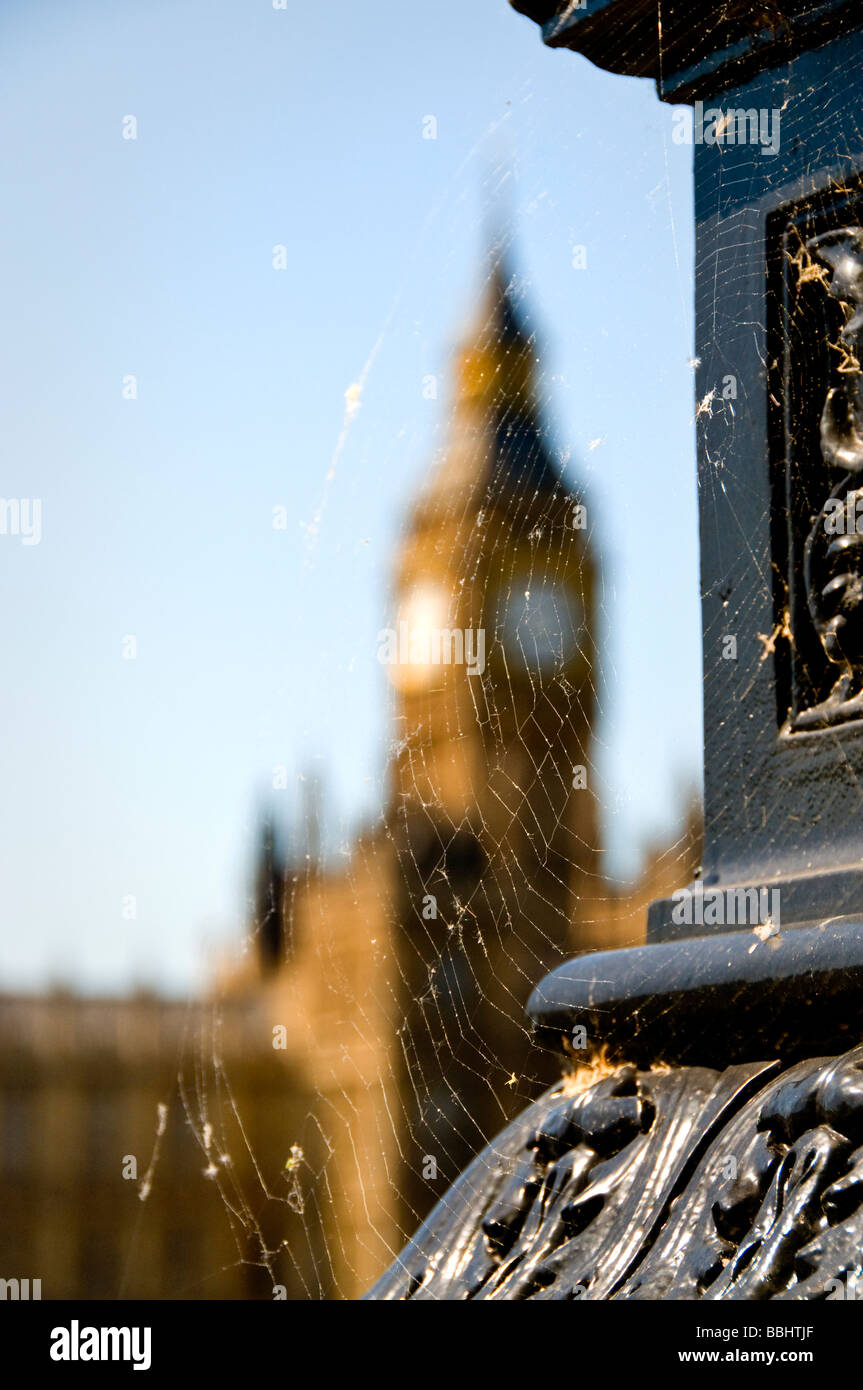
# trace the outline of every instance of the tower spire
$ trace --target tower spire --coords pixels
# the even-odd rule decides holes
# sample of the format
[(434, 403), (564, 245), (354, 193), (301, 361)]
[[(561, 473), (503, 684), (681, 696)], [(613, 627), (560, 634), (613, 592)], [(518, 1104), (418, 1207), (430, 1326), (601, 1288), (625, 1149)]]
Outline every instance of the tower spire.
[(488, 269), (476, 316), (456, 357), (454, 398), (450, 440), (446, 452), (432, 475), (421, 505), (438, 502), (450, 505), (454, 494), (473, 494), (478, 506), (508, 496), (513, 500), (540, 492), (553, 492), (561, 482), (546, 445), (536, 392), (537, 340), (521, 309), (522, 293), (512, 266), (507, 237), (500, 234), (489, 239)]
[(471, 330), (458, 356), (456, 372), (456, 408), (465, 403), (478, 403), (487, 411), (518, 405), (521, 410), (534, 408), (534, 337), (526, 329), (516, 302), (516, 288), (508, 254), (499, 240), (490, 246), (488, 272), (478, 311)]
[(255, 923), (260, 964), (263, 974), (269, 974), (282, 963), (285, 944), (285, 926), (284, 921), (286, 865), (278, 840), (273, 815), (268, 812), (261, 820), (255, 870), (254, 895)]

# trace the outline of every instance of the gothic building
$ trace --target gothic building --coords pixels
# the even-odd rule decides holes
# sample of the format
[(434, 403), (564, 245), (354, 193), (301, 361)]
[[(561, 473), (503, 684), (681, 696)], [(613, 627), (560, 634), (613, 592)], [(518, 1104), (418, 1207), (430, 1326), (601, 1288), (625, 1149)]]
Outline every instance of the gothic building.
[(528, 1045), (523, 1006), (535, 982), (573, 952), (643, 941), (647, 903), (691, 880), (698, 858), (698, 821), (650, 859), (644, 878), (629, 894), (615, 891), (602, 871), (592, 747), (596, 714), (599, 574), (588, 499), (571, 490), (556, 466), (538, 396), (537, 350), (514, 279), (499, 261), (490, 268), (476, 322), (457, 359), (448, 437), (413, 508), (396, 555), (388, 627), (393, 727), (386, 802), (378, 824), (356, 840), (339, 870), (323, 865), (313, 843), (287, 862), (271, 825), (263, 826), (253, 893), (255, 949), (220, 973), (207, 999), (192, 1007), (158, 999), (89, 1001), (63, 997), (0, 1000), (0, 1279), (41, 1279), (42, 1297), (354, 1298), (370, 1288), (468, 1159), (556, 1075), (556, 1063)]
[[(483, 1139), (500, 1127), (535, 1066), (523, 1024), (523, 1003), (537, 977), (571, 953), (576, 903), (597, 882), (597, 843), (589, 744), (595, 701), (595, 571), (584, 507), (562, 481), (551, 457), (536, 397), (536, 344), (521, 318), (512, 280), (499, 262), (491, 270), (474, 333), (458, 356), (450, 438), (414, 510), (396, 562), (395, 601), (399, 624), (461, 634), (466, 655), (461, 664), (407, 660), (387, 667), (398, 693), (390, 814), (399, 900), (396, 950), (401, 966), (404, 1075), (424, 1079), (409, 1127), (414, 1170), (421, 1173), (423, 1156), (435, 1154), (453, 1176)], [(467, 663), (467, 650), (483, 653), (483, 671)]]
[(387, 803), (380, 826), (359, 839), (340, 873), (300, 864), (283, 870), (290, 890), (275, 882), (266, 903), (283, 900), (281, 944), (274, 944), (271, 905), (258, 911), (262, 986), (235, 978), (232, 988), (265, 988), (274, 1025), (284, 1030), (286, 1053), (307, 1076), (327, 1154), (324, 1171), (305, 1175), (314, 1188), (326, 1181), (338, 1268), (332, 1271), (335, 1293), (356, 1297), (392, 1255), (475, 1151), (556, 1074), (555, 1063), (530, 1047), (523, 1007), (534, 982), (575, 951), (640, 941), (649, 898), (688, 879), (697, 861), (698, 827), (692, 820), (677, 845), (653, 858), (644, 881), (630, 894), (617, 894), (603, 877), (591, 756), (598, 680), (597, 625), (598, 563), (591, 540), (590, 502), (567, 484), (556, 467), (538, 397), (537, 343), (524, 318), (516, 280), (499, 260), (491, 266), (473, 330), (457, 357), (449, 436), (411, 512), (396, 558), (386, 668), (396, 699)]

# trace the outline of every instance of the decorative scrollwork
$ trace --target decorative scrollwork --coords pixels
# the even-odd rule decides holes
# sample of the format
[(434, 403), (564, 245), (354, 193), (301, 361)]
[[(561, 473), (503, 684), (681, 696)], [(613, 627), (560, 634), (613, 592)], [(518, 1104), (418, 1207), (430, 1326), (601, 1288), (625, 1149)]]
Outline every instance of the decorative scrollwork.
[(863, 715), (863, 495), (859, 475), (863, 469), (863, 368), (860, 361), (863, 342), (863, 227), (851, 226), (824, 232), (805, 243), (807, 252), (822, 270), (828, 294), (840, 302), (845, 318), (837, 346), (840, 356), (836, 371), (841, 381), (828, 390), (820, 424), (821, 454), (829, 469), (842, 473), (809, 533), (804, 554), (804, 576), (809, 612), (828, 661), (838, 670), (830, 696), (798, 715), (797, 728), (823, 727)]
[(627, 1065), (580, 1093), (566, 1083), (549, 1091), (474, 1160), (370, 1294), (370, 1299), (822, 1299), (831, 1296), (839, 1282), (863, 1276), (863, 1047), (840, 1058), (807, 1060), (780, 1074), (777, 1062), (735, 1066), (722, 1072), (690, 1067), (639, 1072)]

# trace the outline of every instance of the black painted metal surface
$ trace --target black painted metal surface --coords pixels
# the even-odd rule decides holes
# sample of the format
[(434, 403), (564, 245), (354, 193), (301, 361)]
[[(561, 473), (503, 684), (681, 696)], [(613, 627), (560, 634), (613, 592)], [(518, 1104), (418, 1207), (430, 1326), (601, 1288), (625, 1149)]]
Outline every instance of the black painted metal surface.
[[(700, 514), (705, 750), (705, 836), (703, 883), (724, 888), (763, 886), (780, 890), (783, 929), (840, 915), (863, 915), (863, 724), (855, 605), (861, 578), (853, 550), (830, 550), (823, 528), (828, 498), (854, 492), (853, 475), (838, 439), (854, 435), (861, 377), (859, 361), (847, 348), (859, 290), (852, 272), (830, 266), (830, 246), (851, 246), (863, 222), (860, 99), (863, 46), (861, 6), (851, 22), (837, 10), (825, 42), (722, 93), (716, 107), (723, 112), (755, 112), (776, 137), (772, 150), (755, 140), (694, 144), (696, 231), (696, 414)], [(668, 902), (650, 910), (649, 940), (679, 937)], [(839, 617), (850, 643), (830, 646), (829, 624)]]
[(789, 62), (800, 53), (830, 39), (840, 25), (848, 29), (863, 22), (858, 0), (730, 0), (708, 5), (702, 0), (509, 0), (514, 9), (539, 23), (545, 44), (576, 50), (598, 66), (622, 75), (653, 78), (661, 99), (683, 103), (706, 93), (713, 95), (750, 78), (761, 70)]
[(863, 1248), (863, 1048), (838, 1058), (807, 1060), (780, 1074), (775, 1063), (753, 1063), (719, 1072), (702, 1067), (640, 1072), (630, 1065), (582, 1092), (567, 1096), (565, 1086), (547, 1093), (478, 1157), (436, 1207), (420, 1231), (366, 1297), (373, 1300), (531, 1299), (550, 1300), (703, 1299), (707, 1301), (826, 1298), (862, 1272)]
[(778, 934), (726, 933), (659, 945), (581, 956), (564, 963), (539, 983), (531, 995), (527, 1009), (537, 1043), (564, 1053), (606, 1051), (607, 1055), (649, 1065), (658, 1061), (720, 1066), (760, 1055), (779, 1056), (787, 1063), (808, 1055), (830, 1053), (846, 1048), (863, 1036), (863, 922), (846, 922)]

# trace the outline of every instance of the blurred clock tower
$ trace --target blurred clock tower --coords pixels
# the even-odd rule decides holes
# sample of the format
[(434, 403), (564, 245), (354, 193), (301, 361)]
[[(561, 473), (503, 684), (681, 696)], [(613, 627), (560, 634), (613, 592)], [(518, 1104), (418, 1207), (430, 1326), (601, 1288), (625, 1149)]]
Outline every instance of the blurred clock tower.
[(448, 1182), (531, 1093), (554, 1077), (529, 1044), (523, 1021), (525, 1001), (534, 981), (590, 939), (591, 904), (600, 897), (591, 735), (598, 678), (595, 623), (596, 578), (587, 505), (561, 477), (553, 461), (538, 398), (539, 365), (535, 338), (522, 316), (517, 282), (499, 257), (491, 265), (477, 321), (458, 355), (450, 437), (411, 516), (397, 562), (388, 673), (397, 693), (390, 810), (402, 885), (398, 950), (401, 1002), (408, 1185), (417, 1216), (441, 1188), (427, 1183), (433, 1168)]

